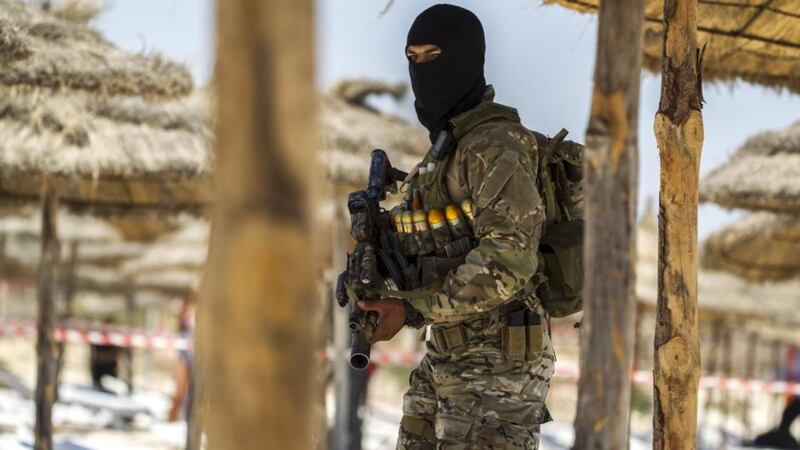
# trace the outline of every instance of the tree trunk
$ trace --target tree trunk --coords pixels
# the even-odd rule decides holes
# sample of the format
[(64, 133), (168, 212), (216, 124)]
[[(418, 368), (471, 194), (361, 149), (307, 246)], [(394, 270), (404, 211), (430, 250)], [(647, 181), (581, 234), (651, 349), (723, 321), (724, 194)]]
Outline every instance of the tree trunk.
[(56, 393), (56, 364), (57, 348), (54, 335), (55, 307), (54, 299), (60, 248), (57, 235), (56, 216), (58, 205), (57, 196), (52, 185), (47, 179), (43, 188), (42, 203), (42, 228), (41, 233), (42, 247), (39, 265), (37, 287), (38, 311), (37, 334), (37, 379), (35, 393), (35, 404), (36, 408), (34, 437), (36, 450), (52, 450), (52, 410)]
[(579, 383), (578, 414), (575, 421), (576, 433), (575, 448), (583, 450), (618, 450), (627, 448), (635, 305), (635, 249), (638, 151), (637, 146), (637, 128), (643, 23), (643, 2), (639, 0), (602, 1), (599, 12), (599, 30), (591, 115), (586, 135), (586, 153), (584, 167), (586, 202), (584, 317), (581, 338), (581, 377)]
[(672, 450), (695, 449), (697, 440), (697, 394), (701, 363), (699, 343), (697, 305), (697, 217), (699, 165), (703, 139), (703, 125), (701, 111), (702, 97), (699, 52), (697, 46), (697, 0), (666, 0), (664, 4), (664, 32), (661, 97), (654, 127), (661, 160), (659, 231), (659, 271), (654, 363), (654, 449)]
[(270, 449), (307, 450), (312, 447), (312, 381), (315, 377), (315, 318), (320, 308), (316, 279), (315, 231), (312, 226), (314, 184), (316, 180), (315, 87), (313, 81), (313, 17), (311, 0), (229, 0), (217, 2), (218, 31), (217, 64), (216, 205), (214, 213), (204, 306), (207, 338), (203, 341), (204, 377), (209, 397), (207, 430), (210, 449)]

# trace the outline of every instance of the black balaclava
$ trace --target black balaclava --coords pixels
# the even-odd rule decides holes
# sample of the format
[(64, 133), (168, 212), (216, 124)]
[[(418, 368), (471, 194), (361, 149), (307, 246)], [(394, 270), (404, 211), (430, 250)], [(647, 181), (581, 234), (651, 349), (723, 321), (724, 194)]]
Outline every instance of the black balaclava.
[(425, 10), (416, 18), (409, 31), (406, 46), (415, 45), (434, 44), (441, 48), (442, 52), (437, 58), (423, 63), (417, 64), (409, 59), (409, 69), (412, 88), (416, 98), (415, 107), (419, 120), (428, 130), (433, 142), (439, 132), (445, 128), (449, 119), (476, 106), (481, 102), (486, 86), (483, 69), (485, 52), (484, 31), (479, 19), (470, 11), (457, 6), (445, 4), (438, 4)]

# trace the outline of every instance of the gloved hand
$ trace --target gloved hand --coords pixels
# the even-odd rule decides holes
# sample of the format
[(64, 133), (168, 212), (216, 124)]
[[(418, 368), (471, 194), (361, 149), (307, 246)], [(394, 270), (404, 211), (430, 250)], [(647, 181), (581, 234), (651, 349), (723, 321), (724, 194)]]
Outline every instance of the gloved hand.
[(373, 342), (383, 341), (392, 339), (403, 327), (406, 321), (406, 309), (403, 300), (392, 298), (386, 298), (372, 301), (358, 301), (358, 307), (365, 311), (374, 311), (378, 316), (378, 323), (372, 338)]

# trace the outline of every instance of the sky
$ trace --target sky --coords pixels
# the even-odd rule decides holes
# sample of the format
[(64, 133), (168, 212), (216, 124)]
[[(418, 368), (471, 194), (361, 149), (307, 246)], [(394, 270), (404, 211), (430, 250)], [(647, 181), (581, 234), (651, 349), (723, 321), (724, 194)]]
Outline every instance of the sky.
[[(483, 22), (487, 41), (486, 78), (496, 89), (498, 102), (516, 107), (527, 127), (552, 135), (563, 127), (570, 131), (569, 138), (581, 142), (588, 121), (597, 26), (596, 16), (583, 15), (554, 6), (542, 6), (540, 0), (452, 0), (457, 4), (473, 10)], [(397, 0), (382, 14), (387, 0), (316, 0), (316, 34), (317, 84), (323, 90), (342, 78), (370, 78), (407, 83), (407, 63), (403, 52), (407, 30), (416, 14), (436, 2), (421, 0)], [(107, 38), (123, 48), (138, 52), (158, 52), (188, 65), (200, 85), (207, 83), (213, 70), (214, 14), (213, 2), (209, 0), (110, 0), (95, 24)], [(759, 131), (783, 128), (800, 119), (800, 97), (742, 83), (705, 85), (704, 90), (706, 102), (704, 109), (705, 141), (701, 163), (701, 175), (724, 162), (746, 138)], [(657, 149), (652, 128), (659, 97), (660, 81), (656, 75), (643, 74), (641, 82), (639, 133), (640, 170), (639, 201), (641, 213), (648, 198), (657, 199), (659, 173)], [(740, 211), (731, 213), (713, 205), (703, 205), (700, 210), (699, 233), (701, 238), (742, 215)], [(410, 120), (414, 118), (411, 98), (397, 104), (379, 102), (380, 107)]]

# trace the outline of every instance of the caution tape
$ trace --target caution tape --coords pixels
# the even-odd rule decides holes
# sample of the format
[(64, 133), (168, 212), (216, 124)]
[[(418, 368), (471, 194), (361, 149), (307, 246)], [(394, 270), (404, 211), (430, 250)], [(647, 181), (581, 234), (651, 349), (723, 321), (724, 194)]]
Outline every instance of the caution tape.
[[(770, 380), (747, 379), (713, 376), (704, 376), (700, 378), (699, 389), (716, 389), (745, 392), (756, 392), (795, 395), (800, 395), (800, 383)], [(422, 351), (417, 353), (404, 351), (397, 352), (373, 351), (370, 360), (378, 365), (394, 365), (406, 367), (415, 367), (425, 355)], [(577, 381), (579, 377), (579, 370), (574, 366), (557, 364), (553, 378), (556, 381)], [(631, 377), (632, 383), (653, 386), (653, 375), (652, 371), (639, 370), (632, 373)], [(335, 353), (330, 349), (324, 354), (328, 359), (332, 358)]]
[[(114, 345), (119, 347), (173, 350), (192, 350), (192, 344), (190, 340), (179, 336), (165, 333), (151, 334), (126, 330), (107, 328), (78, 328), (57, 326), (54, 333), (55, 340), (59, 342), (78, 343), (87, 343), (99, 345)], [(32, 323), (6, 323), (0, 325), (0, 336), (10, 336), (36, 338), (36, 329)]]
[[(121, 347), (172, 350), (192, 350), (192, 340), (175, 335), (163, 333), (156, 334), (109, 328), (64, 327), (58, 326), (55, 331), (55, 339), (60, 342), (79, 343), (88, 343), (100, 345), (115, 345)], [(700, 389), (719, 389), (744, 392), (762, 392), (779, 394), (800, 395), (800, 383), (772, 380), (747, 379), (715, 376), (702, 376), (699, 385)], [(376, 350), (371, 353), (371, 361), (378, 365), (392, 365), (406, 367), (414, 367), (421, 361), (425, 354), (421, 352), (397, 351), (382, 351)], [(35, 338), (36, 330), (32, 323), (0, 323), (0, 336), (11, 336)], [(577, 381), (580, 375), (576, 366), (557, 365), (554, 375), (555, 381)], [(653, 385), (653, 372), (640, 370), (631, 373), (631, 380), (636, 384)], [(329, 360), (335, 358), (336, 352), (331, 347), (322, 353)]]

